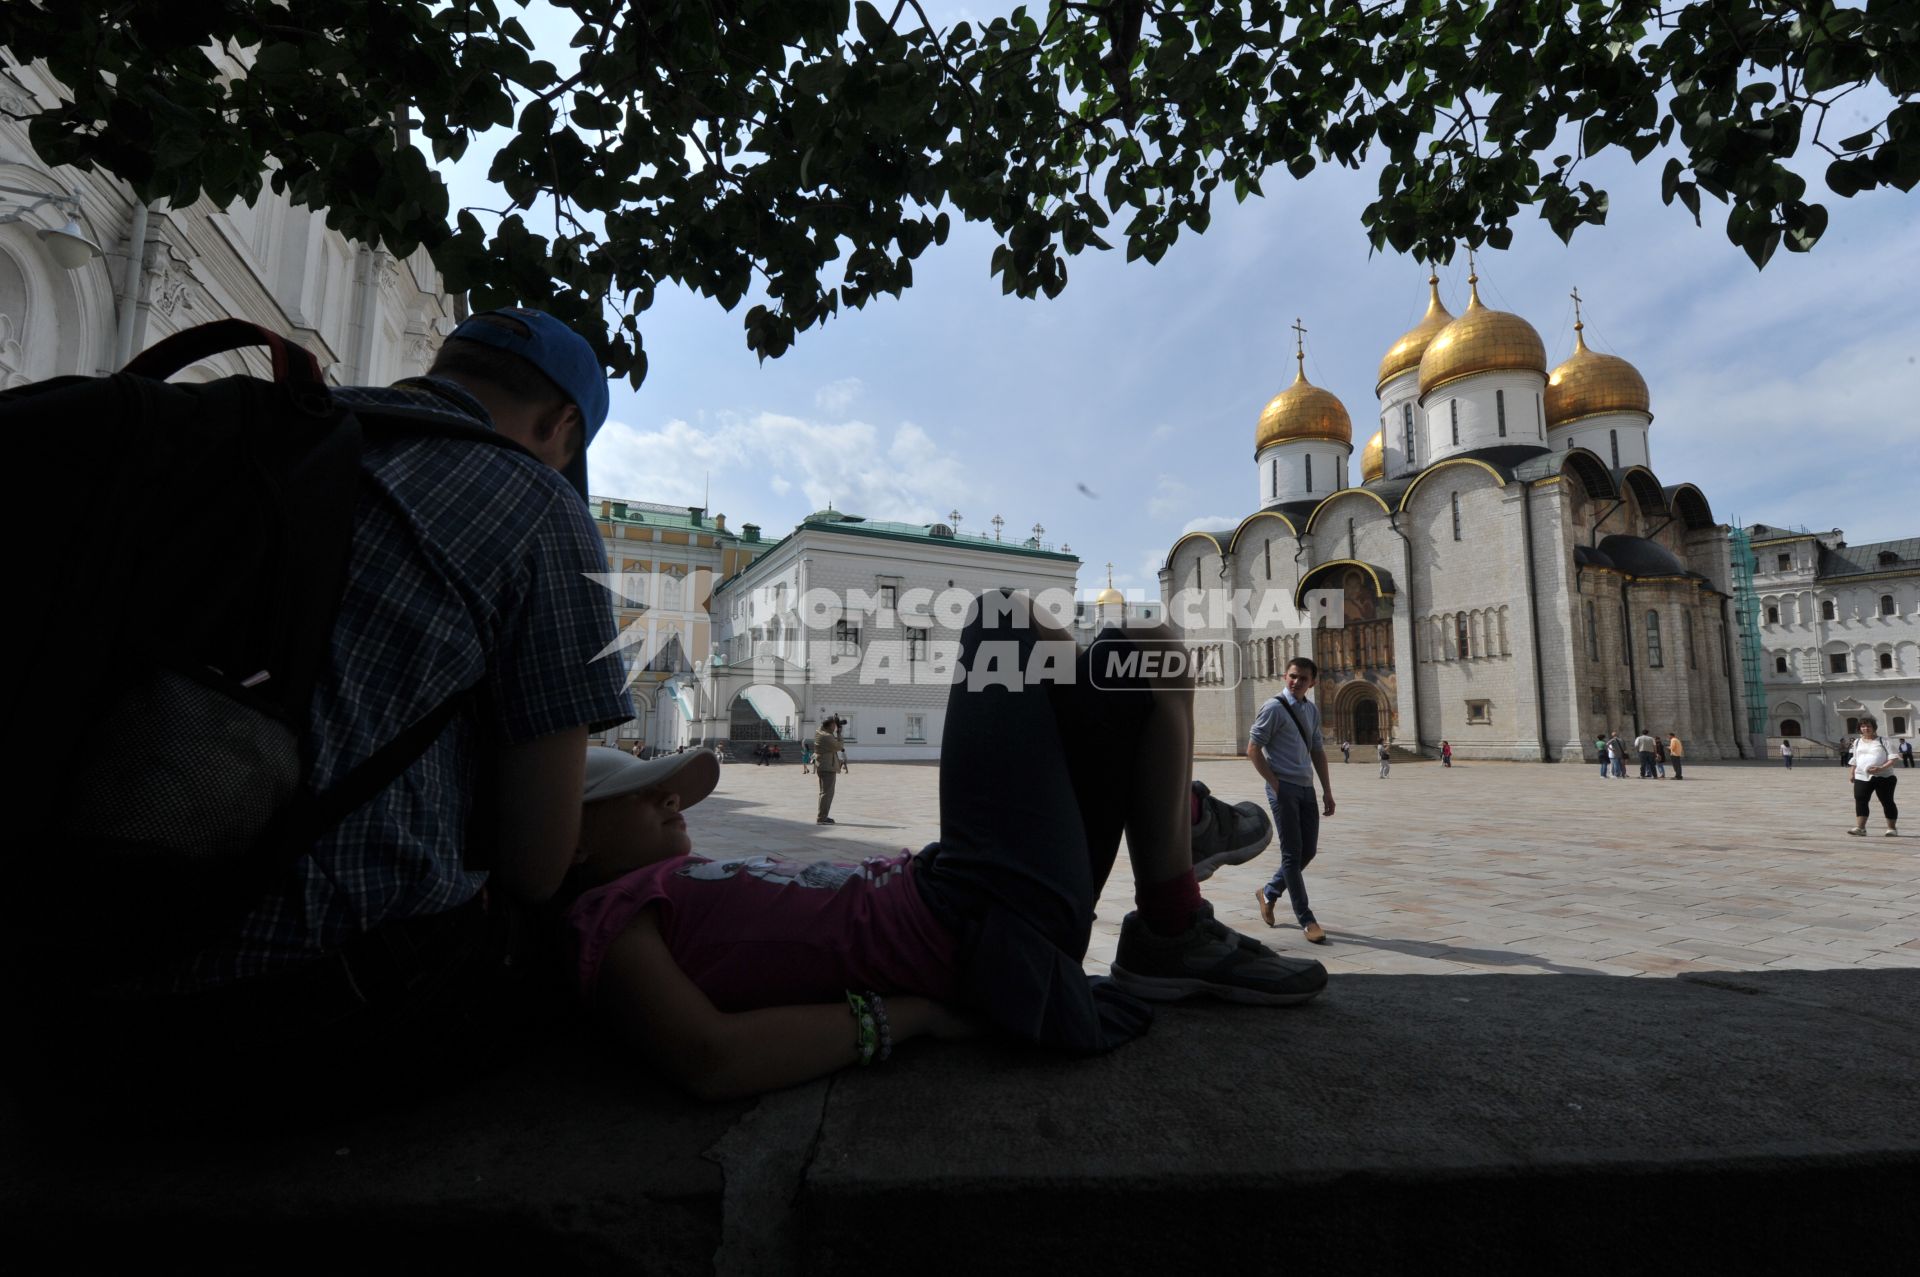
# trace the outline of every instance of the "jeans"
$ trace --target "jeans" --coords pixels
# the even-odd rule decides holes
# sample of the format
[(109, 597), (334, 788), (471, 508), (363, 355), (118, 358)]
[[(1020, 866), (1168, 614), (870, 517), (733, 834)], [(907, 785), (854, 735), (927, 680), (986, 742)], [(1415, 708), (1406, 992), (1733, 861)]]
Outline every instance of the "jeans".
[(1599, 754), (1599, 773), (1602, 779), (1607, 778), (1611, 769), (1611, 760), (1607, 752), (1603, 748)]
[(1783, 755), (1783, 764), (1786, 769), (1792, 769), (1793, 765), (1793, 755)]
[(1639, 776), (1643, 778), (1655, 778), (1655, 757), (1651, 751), (1638, 751), (1638, 757), (1640, 769)]
[(1304, 881), (1304, 870), (1316, 854), (1320, 815), (1313, 788), (1282, 781), (1278, 787), (1267, 786), (1267, 796), (1279, 839), (1281, 853), (1280, 866), (1262, 892), (1266, 898), (1277, 902), (1281, 895), (1287, 895), (1297, 921), (1303, 926), (1314, 920)]
[(1383, 779), (1388, 778), (1390, 770), (1391, 763), (1389, 758), (1381, 758), (1379, 761), (1379, 777)]
[(1616, 778), (1625, 778), (1625, 761), (1623, 755), (1617, 755), (1612, 758), (1613, 776)]

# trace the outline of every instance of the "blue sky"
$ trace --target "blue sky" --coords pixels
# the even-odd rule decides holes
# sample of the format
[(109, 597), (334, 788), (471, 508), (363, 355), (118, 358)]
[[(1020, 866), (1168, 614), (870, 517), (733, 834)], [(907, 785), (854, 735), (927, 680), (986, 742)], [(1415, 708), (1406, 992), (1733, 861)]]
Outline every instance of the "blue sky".
[[(1157, 595), (1156, 568), (1182, 531), (1231, 523), (1258, 507), (1252, 431), (1262, 405), (1291, 380), (1294, 318), (1308, 327), (1307, 376), (1342, 398), (1355, 422), (1354, 463), (1377, 421), (1373, 387), (1378, 358), (1425, 309), (1425, 267), (1403, 256), (1371, 254), (1359, 220), (1375, 176), (1322, 167), (1301, 183), (1273, 174), (1266, 199), (1217, 201), (1208, 233), (1183, 239), (1155, 266), (1093, 251), (1071, 259), (1069, 287), (1054, 301), (1005, 298), (988, 270), (992, 235), (966, 225), (915, 264), (915, 287), (805, 333), (787, 356), (761, 364), (746, 350), (738, 311), (665, 287), (643, 321), (651, 374), (640, 391), (617, 382), (609, 421), (588, 457), (595, 493), (708, 507), (779, 536), (824, 504), (868, 517), (928, 521), (958, 509), (964, 531), (985, 531), (996, 513), (1023, 539), (1036, 521), (1083, 559), (1082, 587), (1100, 586), (1109, 560), (1119, 585)], [(1651, 387), (1653, 468), (1663, 481), (1698, 483), (1719, 518), (1844, 528), (1853, 543), (1920, 534), (1920, 216), (1920, 195), (1827, 199), (1833, 224), (1813, 254), (1778, 253), (1763, 273), (1725, 239), (1711, 198), (1700, 229), (1683, 209), (1659, 204), (1659, 155), (1640, 165), (1587, 163), (1581, 175), (1612, 192), (1610, 221), (1563, 244), (1537, 220), (1518, 222), (1511, 250), (1480, 256), (1482, 301), (1524, 315), (1543, 336), (1551, 367), (1572, 350), (1572, 287), (1580, 287), (1589, 345), (1633, 361)], [(1465, 253), (1440, 271), (1443, 298), (1457, 314), (1466, 301)], [(456, 200), (488, 202), (463, 178)], [(545, 45), (549, 24), (528, 22)]]

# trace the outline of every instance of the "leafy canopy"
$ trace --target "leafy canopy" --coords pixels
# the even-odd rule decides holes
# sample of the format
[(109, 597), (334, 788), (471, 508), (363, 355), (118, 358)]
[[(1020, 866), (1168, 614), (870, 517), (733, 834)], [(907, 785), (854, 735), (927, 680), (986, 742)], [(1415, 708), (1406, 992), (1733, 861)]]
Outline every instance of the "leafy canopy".
[[(47, 161), (104, 167), (150, 198), (252, 199), (264, 182), (328, 213), (334, 228), (403, 253), (425, 244), (449, 285), (483, 307), (517, 300), (545, 306), (596, 337), (610, 369), (638, 384), (646, 372), (639, 319), (664, 279), (734, 306), (759, 289), (743, 319), (749, 348), (767, 358), (837, 311), (910, 286), (913, 262), (960, 218), (990, 224), (1001, 240), (990, 263), (1008, 293), (1055, 296), (1067, 281), (1066, 257), (1124, 241), (1127, 257), (1158, 261), (1183, 230), (1205, 231), (1216, 191), (1256, 195), (1277, 168), (1299, 180), (1321, 164), (1382, 159), (1378, 196), (1361, 214), (1371, 244), (1444, 262), (1459, 242), (1505, 247), (1523, 207), (1536, 210), (1562, 238), (1606, 218), (1608, 195), (1577, 176), (1584, 159), (1615, 147), (1638, 161), (1669, 145), (1660, 189), (1700, 218), (1703, 192), (1727, 204), (1726, 235), (1761, 266), (1780, 245), (1805, 252), (1823, 235), (1829, 214), (1784, 162), (1817, 148), (1830, 157), (1825, 184), (1837, 196), (1920, 181), (1920, 0), (1553, 3), (1542, 0), (1117, 0), (1051, 4), (938, 30), (915, 0), (559, 0), (577, 23), (578, 72), (563, 77), (496, 0), (171, 0), (167, 3), (9, 3), (0, 38), (17, 59), (44, 58), (71, 98), (32, 119), (31, 140)], [(513, 130), (491, 166), (507, 207), (452, 210), (447, 188), (411, 139), (452, 158), (495, 125)], [(1880, 120), (1838, 140), (1824, 126), (1835, 102), (1857, 91)], [(224, 74), (209, 50), (251, 51), (245, 75)]]

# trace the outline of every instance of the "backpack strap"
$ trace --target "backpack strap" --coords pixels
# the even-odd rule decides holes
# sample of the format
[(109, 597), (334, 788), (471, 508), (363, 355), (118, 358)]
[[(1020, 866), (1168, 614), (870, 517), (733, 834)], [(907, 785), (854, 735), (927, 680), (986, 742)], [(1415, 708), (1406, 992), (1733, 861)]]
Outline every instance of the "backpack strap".
[(1294, 706), (1284, 696), (1276, 694), (1273, 699), (1283, 707), (1299, 733), (1303, 747), (1308, 755), (1309, 765), (1308, 771), (1309, 779), (1308, 789), (1313, 790), (1311, 759), (1313, 748), (1310, 740)]
[(191, 365), (213, 355), (240, 349), (264, 346), (271, 352), (273, 381), (321, 387), (325, 386), (317, 360), (312, 353), (263, 326), (231, 318), (206, 323), (172, 334), (134, 357), (125, 367), (125, 372), (162, 381)]

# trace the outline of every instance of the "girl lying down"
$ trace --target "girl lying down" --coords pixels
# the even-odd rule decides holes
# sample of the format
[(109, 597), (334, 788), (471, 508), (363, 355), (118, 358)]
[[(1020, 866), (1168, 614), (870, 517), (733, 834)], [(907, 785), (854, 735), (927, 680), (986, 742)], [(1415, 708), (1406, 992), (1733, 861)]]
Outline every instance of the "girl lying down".
[[(1151, 1002), (1205, 996), (1279, 1006), (1310, 1000), (1327, 982), (1319, 962), (1285, 958), (1216, 921), (1194, 876), (1197, 843), (1203, 871), (1256, 856), (1271, 832), (1256, 804), (1231, 807), (1191, 782), (1191, 687), (1184, 680), (1098, 676), (1111, 658), (1169, 642), (1163, 629), (1108, 630), (1088, 650), (1027, 615), (1023, 596), (987, 595), (965, 627), (942, 739), (939, 840), (922, 851), (850, 864), (800, 864), (729, 847), (697, 855), (685, 813), (715, 789), (720, 763), (704, 749), (642, 762), (616, 749), (590, 748), (581, 841), (567, 888), (570, 957), (586, 1002), (660, 1071), (703, 1098), (749, 1095), (800, 1083), (855, 1064), (881, 1063), (909, 1039), (962, 1037), (983, 1028), (1081, 1054), (1108, 1050), (1146, 1030)], [(1097, 900), (1126, 835), (1137, 907), (1125, 917), (1110, 979), (1088, 979), (1082, 969)]]

